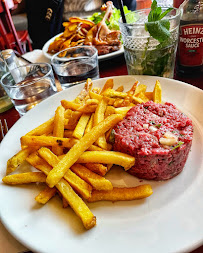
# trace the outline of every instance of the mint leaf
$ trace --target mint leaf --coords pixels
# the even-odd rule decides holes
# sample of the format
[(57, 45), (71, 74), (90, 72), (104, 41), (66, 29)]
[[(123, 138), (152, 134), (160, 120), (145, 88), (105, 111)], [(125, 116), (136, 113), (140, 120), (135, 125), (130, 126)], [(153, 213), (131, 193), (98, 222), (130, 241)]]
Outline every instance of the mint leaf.
[(167, 20), (162, 20), (158, 21), (145, 23), (145, 28), (150, 34), (153, 38), (157, 39), (160, 43), (166, 40), (170, 37), (170, 32), (169, 30), (170, 26), (170, 22)]
[(170, 28), (170, 24), (169, 20), (162, 20), (162, 18), (166, 16), (173, 8), (169, 8), (165, 11), (163, 13), (161, 7), (157, 7), (157, 1), (155, 0), (153, 0), (151, 7), (151, 10), (148, 16), (148, 23), (145, 24), (145, 30), (148, 31), (153, 38), (157, 39), (160, 43), (169, 38), (170, 34), (169, 30)]
[(154, 0), (151, 5), (151, 10), (155, 10), (157, 7), (157, 2), (158, 1)]
[(161, 19), (165, 16), (172, 10), (173, 10), (173, 8), (169, 8), (161, 14), (159, 18), (160, 19)]

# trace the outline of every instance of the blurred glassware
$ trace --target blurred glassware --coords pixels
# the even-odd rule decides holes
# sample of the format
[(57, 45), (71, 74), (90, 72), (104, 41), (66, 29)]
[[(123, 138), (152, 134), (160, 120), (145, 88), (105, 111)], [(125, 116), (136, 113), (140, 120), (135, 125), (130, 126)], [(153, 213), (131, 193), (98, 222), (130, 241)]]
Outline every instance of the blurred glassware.
[(179, 8), (179, 6), (186, 0), (173, 0), (173, 5), (175, 8)]
[(172, 7), (173, 5), (173, 0), (157, 0), (157, 5), (161, 7)]
[[(2, 113), (6, 111), (12, 107), (13, 107), (13, 105), (5, 90), (4, 89), (0, 83), (0, 113)], [(8, 67), (1, 52), (0, 53), (0, 79), (5, 73), (9, 72)]]
[(148, 8), (152, 7), (151, 6), (152, 0), (136, 0), (136, 10)]
[(46, 98), (54, 94), (56, 91), (55, 81), (51, 65), (47, 63), (37, 63), (35, 64), (30, 64), (18, 67), (12, 70), (1, 78), (1, 82), (4, 88), (11, 99), (16, 109), (22, 117), (25, 113)]
[[(166, 37), (168, 38), (162, 42), (160, 42), (156, 39), (150, 36), (149, 32), (145, 30), (146, 22), (153, 30), (155, 34), (158, 29), (159, 21), (152, 22), (148, 22), (148, 15), (151, 9), (143, 9), (130, 13), (126, 15), (127, 23), (123, 23), (120, 18), (119, 24), (122, 36), (124, 48), (124, 53), (127, 66), (128, 70), (128, 74), (133, 75), (142, 75), (161, 76), (171, 78), (173, 78), (174, 72), (175, 59), (177, 47), (179, 27), (180, 17), (180, 12), (178, 9), (174, 9), (167, 14), (164, 18), (164, 20), (168, 20), (170, 23), (170, 37)], [(162, 8), (163, 12), (168, 8)]]
[(76, 47), (71, 47), (57, 53), (52, 57), (51, 62), (55, 72), (57, 75), (63, 89), (65, 89), (72, 86), (86, 81), (87, 78), (95, 79), (99, 79), (98, 57), (97, 49), (91, 46), (78, 46)]
[(12, 49), (8, 49), (1, 51), (1, 52), (6, 62), (9, 69), (10, 70), (20, 66), (19, 62), (17, 57)]

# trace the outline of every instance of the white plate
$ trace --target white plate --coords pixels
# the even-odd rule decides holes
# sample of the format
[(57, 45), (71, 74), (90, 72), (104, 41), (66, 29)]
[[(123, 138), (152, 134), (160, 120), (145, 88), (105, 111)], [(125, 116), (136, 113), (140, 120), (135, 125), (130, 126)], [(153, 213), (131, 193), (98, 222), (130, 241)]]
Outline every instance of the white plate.
[[(150, 197), (144, 200), (111, 203), (107, 202), (102, 202), (87, 204), (97, 218), (97, 226), (86, 232), (81, 222), (70, 208), (63, 209), (60, 199), (56, 197), (43, 206), (36, 203), (34, 198), (44, 186), (40, 185), (8, 186), (0, 182), (0, 208), (1, 220), (11, 234), (27, 247), (36, 252), (51, 253), (79, 252), (92, 253), (114, 252), (118, 253), (129, 252), (148, 252), (152, 253), (189, 251), (203, 244), (203, 221), (202, 217), (203, 211), (203, 134), (203, 91), (190, 85), (177, 81), (158, 77), (163, 88), (163, 99), (174, 103), (194, 121), (194, 136), (192, 148), (187, 162), (183, 172), (171, 180), (163, 182), (141, 181), (123, 171), (121, 168), (114, 168), (108, 175), (114, 186), (135, 186), (146, 182), (151, 184), (154, 192)], [(45, 100), (22, 117), (10, 130), (0, 145), (0, 177), (5, 176), (6, 161), (20, 149), (20, 137), (35, 127), (52, 117), (61, 99), (73, 99), (79, 92), (82, 85), (78, 85), (61, 92)], [(141, 76), (114, 76), (115, 86), (122, 85), (127, 89), (137, 80), (149, 86), (149, 91), (153, 88), (157, 77)], [(94, 86), (102, 86), (107, 78), (94, 81)]]
[[(107, 55), (102, 55), (98, 56), (98, 60), (101, 61), (113, 58), (120, 55), (124, 53), (124, 50), (123, 45), (119, 50), (111, 53), (105, 54)], [(61, 33), (57, 35), (52, 38), (45, 43), (42, 49), (44, 56), (51, 60), (51, 58), (53, 55), (54, 54), (47, 53), (49, 45), (50, 45), (50, 43), (54, 41), (56, 37), (57, 37), (63, 33)]]

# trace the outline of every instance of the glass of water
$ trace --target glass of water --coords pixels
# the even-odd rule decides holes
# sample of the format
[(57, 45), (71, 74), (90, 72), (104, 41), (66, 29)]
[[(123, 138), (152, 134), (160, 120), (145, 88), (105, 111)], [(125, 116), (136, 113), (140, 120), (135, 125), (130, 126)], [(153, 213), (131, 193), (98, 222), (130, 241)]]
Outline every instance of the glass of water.
[(51, 62), (55, 72), (57, 75), (63, 89), (65, 89), (71, 86), (76, 85), (80, 83), (85, 82), (87, 78), (96, 79), (100, 78), (99, 77), (98, 58), (98, 54), (97, 49), (91, 46), (78, 46), (76, 47), (71, 47), (59, 52), (52, 57)]
[(18, 67), (10, 71), (10, 73), (5, 74), (1, 79), (1, 83), (7, 93), (11, 99), (16, 109), (22, 117), (25, 113), (46, 98), (54, 94), (57, 90), (56, 91), (55, 81), (51, 65), (47, 63), (38, 63), (36, 64), (30, 64)]
[[(133, 12), (126, 15), (127, 23), (123, 23), (120, 18), (119, 24), (122, 36), (124, 47), (124, 53), (128, 71), (128, 74), (133, 75), (142, 75), (161, 76), (171, 78), (173, 78), (175, 61), (177, 46), (179, 30), (180, 14), (180, 10), (174, 8), (163, 18), (169, 21), (170, 25), (170, 36), (168, 39), (161, 43), (156, 39), (150, 36), (149, 32), (145, 30), (145, 25), (148, 21), (148, 16), (151, 9), (144, 9)], [(158, 24), (154, 22), (150, 22), (151, 27), (154, 27), (154, 34), (160, 32), (156, 28)], [(164, 11), (168, 8), (162, 8), (162, 11)]]
[[(2, 113), (6, 111), (12, 107), (13, 107), (13, 105), (11, 101), (1, 84), (0, 85), (0, 113)], [(1, 52), (0, 53), (0, 79), (5, 73), (9, 72), (9, 70), (5, 61)]]

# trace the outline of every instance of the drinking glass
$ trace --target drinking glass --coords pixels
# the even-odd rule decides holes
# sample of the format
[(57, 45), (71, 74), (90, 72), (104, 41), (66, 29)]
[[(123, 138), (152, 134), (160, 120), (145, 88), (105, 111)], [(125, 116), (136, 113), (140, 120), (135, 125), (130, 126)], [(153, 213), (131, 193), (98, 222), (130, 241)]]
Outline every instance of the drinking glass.
[[(133, 75), (142, 75), (161, 76), (171, 78), (173, 78), (174, 72), (175, 59), (176, 55), (178, 38), (179, 30), (180, 14), (180, 10), (173, 8), (164, 18), (170, 22), (170, 37), (162, 43), (150, 36), (149, 32), (145, 30), (145, 24), (148, 20), (148, 15), (151, 9), (144, 9), (133, 12), (126, 15), (127, 23), (123, 23), (120, 18), (119, 24), (122, 36), (124, 47), (124, 53), (128, 71), (128, 74)], [(150, 22), (150, 25), (155, 27), (155, 22)], [(163, 12), (168, 8), (162, 8)], [(130, 20), (134, 20), (134, 22), (130, 24)]]
[[(4, 89), (0, 83), (0, 113), (2, 113), (11, 108), (12, 106), (13, 108), (13, 105), (5, 90)], [(4, 59), (2, 54), (0, 52), (0, 79), (5, 73), (9, 72), (7, 65)]]
[(25, 113), (46, 98), (54, 94), (57, 90), (56, 91), (55, 81), (51, 65), (47, 63), (38, 63), (36, 64), (30, 64), (18, 67), (10, 71), (10, 73), (5, 74), (1, 79), (2, 85), (7, 93), (11, 99), (16, 109), (22, 117)]
[(87, 78), (95, 79), (99, 79), (98, 57), (97, 49), (91, 46), (78, 46), (76, 47), (72, 47), (59, 52), (54, 55), (51, 60), (51, 63), (53, 67), (55, 72), (57, 75), (63, 89), (65, 89), (71, 86), (76, 85), (80, 83), (85, 82)]

